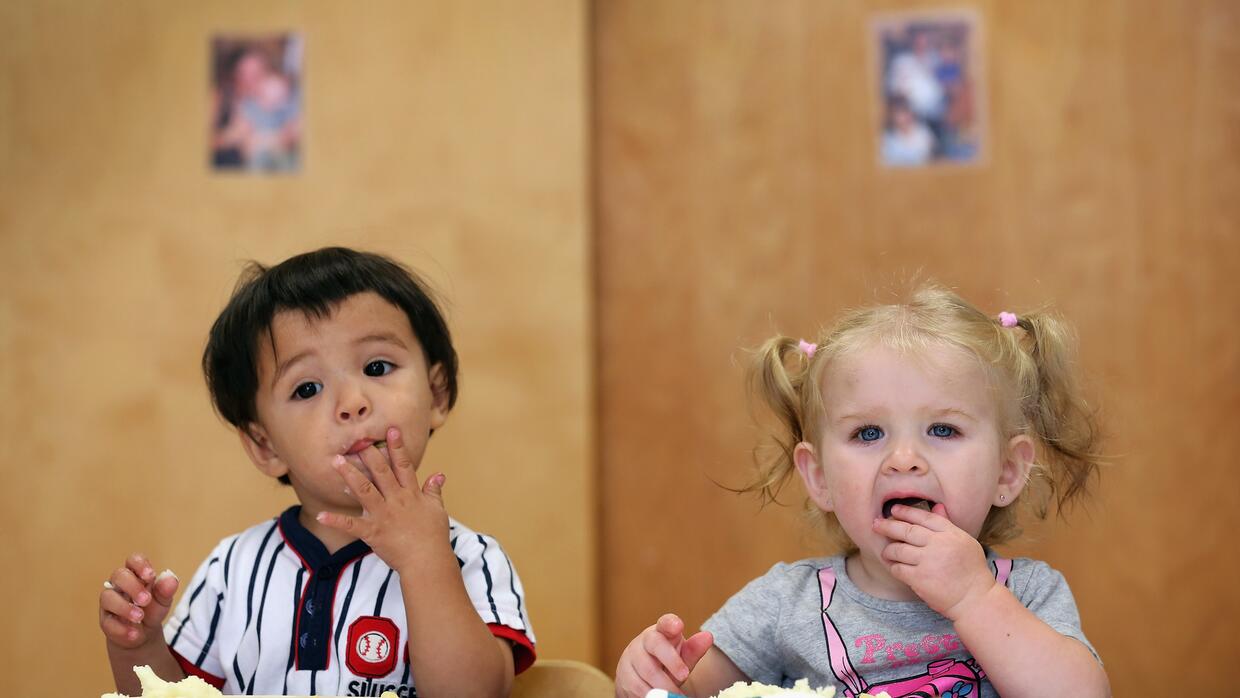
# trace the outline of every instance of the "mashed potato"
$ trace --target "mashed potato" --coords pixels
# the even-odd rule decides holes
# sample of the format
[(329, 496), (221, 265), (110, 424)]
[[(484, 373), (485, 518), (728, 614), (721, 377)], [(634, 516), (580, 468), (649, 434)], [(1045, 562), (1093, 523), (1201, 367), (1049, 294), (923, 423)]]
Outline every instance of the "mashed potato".
[[(167, 682), (159, 678), (149, 666), (134, 666), (134, 672), (138, 676), (142, 689), (141, 698), (223, 698), (219, 690), (197, 677), (191, 676), (174, 683)], [(101, 698), (130, 698), (121, 694), (112, 693), (106, 694)], [(380, 698), (397, 698), (395, 693), (385, 692)]]

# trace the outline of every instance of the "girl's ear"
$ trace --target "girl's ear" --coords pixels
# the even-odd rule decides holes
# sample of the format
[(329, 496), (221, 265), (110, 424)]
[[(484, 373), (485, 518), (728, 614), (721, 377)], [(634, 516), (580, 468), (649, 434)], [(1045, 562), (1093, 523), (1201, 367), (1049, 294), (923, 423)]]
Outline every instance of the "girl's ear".
[(271, 446), (270, 440), (262, 426), (256, 422), (237, 429), (243, 448), (259, 471), (275, 479), (288, 473), (288, 468)]
[(435, 363), (428, 372), (428, 381), (432, 396), (432, 402), (430, 411), (431, 429), (437, 429), (445, 423), (450, 409), (449, 400), (450, 396), (442, 363)]
[(1026, 434), (1018, 434), (1010, 439), (1006, 447), (998, 483), (992, 504), (995, 506), (1004, 507), (1014, 502), (1026, 484), (1035, 461), (1036, 449), (1033, 439)]
[(833, 497), (827, 485), (825, 473), (812, 444), (802, 441), (795, 446), (793, 456), (794, 464), (805, 486), (810, 499), (823, 511), (834, 511)]

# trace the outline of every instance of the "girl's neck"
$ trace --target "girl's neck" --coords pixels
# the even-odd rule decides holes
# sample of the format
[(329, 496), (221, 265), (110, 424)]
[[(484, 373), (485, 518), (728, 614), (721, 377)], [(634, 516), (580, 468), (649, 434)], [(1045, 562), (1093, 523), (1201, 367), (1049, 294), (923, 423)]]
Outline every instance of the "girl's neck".
[(915, 601), (920, 599), (909, 586), (893, 577), (886, 563), (859, 552), (853, 552), (846, 557), (846, 571), (853, 584), (863, 592), (877, 598), (895, 601)]

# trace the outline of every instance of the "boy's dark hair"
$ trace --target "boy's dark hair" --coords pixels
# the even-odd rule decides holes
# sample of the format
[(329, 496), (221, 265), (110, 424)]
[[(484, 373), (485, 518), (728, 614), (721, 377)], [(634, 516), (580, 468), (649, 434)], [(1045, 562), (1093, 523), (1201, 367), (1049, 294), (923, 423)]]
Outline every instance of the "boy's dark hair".
[[(298, 310), (316, 318), (328, 317), (338, 303), (358, 293), (373, 292), (404, 311), (427, 359), (428, 368), (440, 363), (450, 410), (456, 403), (458, 360), (446, 322), (425, 282), (408, 268), (385, 256), (339, 247), (330, 247), (294, 256), (270, 268), (254, 261), (247, 265), (229, 301), (212, 326), (202, 360), (202, 368), (216, 411), (234, 427), (246, 428), (255, 421), (259, 335), (270, 332), (273, 319), (281, 311)], [(288, 484), (286, 475), (279, 479)]]

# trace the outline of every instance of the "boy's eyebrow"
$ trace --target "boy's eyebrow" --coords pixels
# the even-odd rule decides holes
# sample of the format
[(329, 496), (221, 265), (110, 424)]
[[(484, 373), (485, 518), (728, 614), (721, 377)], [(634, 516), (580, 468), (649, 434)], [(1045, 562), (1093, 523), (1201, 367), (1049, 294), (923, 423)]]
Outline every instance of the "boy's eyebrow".
[(313, 350), (307, 349), (277, 364), (272, 381), (273, 386), (279, 383), (281, 376), (293, 365), (299, 361), (309, 356)]
[(370, 334), (356, 340), (355, 344), (362, 344), (370, 342), (387, 342), (395, 344), (403, 348), (407, 348), (405, 344), (396, 334), (387, 332)]
[[(387, 332), (367, 334), (353, 342), (358, 345), (370, 342), (388, 342), (405, 349), (409, 348), (405, 344), (396, 334)], [(292, 356), (285, 360), (278, 363), (272, 381), (273, 385), (277, 384), (282, 376), (290, 367), (313, 353), (313, 349), (308, 349)]]

